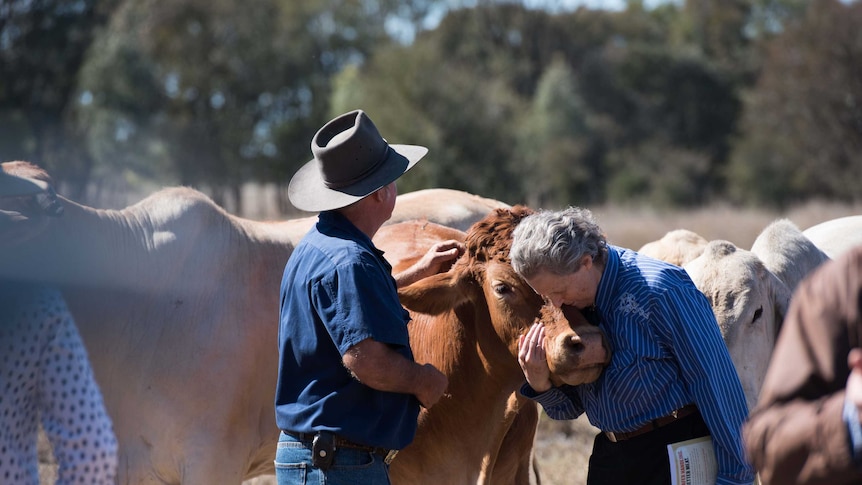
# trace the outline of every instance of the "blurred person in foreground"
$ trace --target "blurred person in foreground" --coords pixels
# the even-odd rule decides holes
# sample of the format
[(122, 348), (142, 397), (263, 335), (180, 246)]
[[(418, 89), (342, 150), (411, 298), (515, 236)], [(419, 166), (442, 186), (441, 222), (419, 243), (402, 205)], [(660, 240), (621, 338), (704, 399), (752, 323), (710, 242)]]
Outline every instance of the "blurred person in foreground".
[(551, 386), (544, 348), (544, 328), (537, 322), (519, 342), (519, 359), (527, 381), (520, 393), (540, 403), (552, 419), (575, 419), (585, 411), (591, 423), (603, 431), (595, 437), (587, 478), (587, 485), (628, 484), (671, 484), (668, 444), (711, 435), (717, 462), (717, 484), (750, 484), (755, 476), (745, 460), (740, 432), (748, 411), (743, 391), (709, 303), (682, 268), (609, 244), (589, 210), (571, 207), (560, 211), (540, 211), (522, 220), (514, 231), (510, 255), (513, 267), (535, 290), (559, 307), (566, 305), (577, 307), (605, 331), (613, 357), (597, 381), (577, 386)]
[[(0, 421), (0, 484), (35, 485), (40, 484), (37, 439), (40, 422), (50, 442), (58, 467), (56, 484), (106, 485), (115, 483), (117, 463), (117, 444), (110, 418), (105, 409), (102, 396), (94, 377), (85, 348), (74, 321), (60, 292), (50, 287), (30, 282), (2, 279), (0, 283)], [(0, 234), (3, 240), (14, 239), (15, 223), (19, 214), (14, 210), (17, 204), (45, 203), (47, 210), (53, 206), (49, 187), (38, 182), (10, 175), (0, 169)]]
[(758, 471), (763, 483), (768, 485), (811, 484), (837, 485), (862, 483), (862, 350), (862, 246), (857, 246), (832, 261), (824, 263), (799, 284), (793, 296), (770, 362), (758, 402), (744, 428), (744, 437), (748, 456)]
[(399, 302), (397, 288), (448, 268), (464, 250), (462, 243), (449, 241), (436, 244), (412, 267), (393, 278), (391, 267), (371, 241), (376, 232), (391, 216), (397, 196), (396, 180), (428, 152), (423, 146), (387, 144), (365, 111), (357, 110), (336, 117), (318, 130), (311, 143), (314, 159), (299, 169), (290, 182), (289, 197), (296, 208), (321, 212), (317, 223), (294, 250), (285, 267), (282, 283), (279, 334), (279, 374), (275, 398), (276, 420), (281, 432), (275, 463), (278, 484), (323, 483), (389, 484), (388, 467), (395, 454), (414, 439), (420, 405), (429, 408), (439, 400), (449, 384), (445, 375), (431, 365), (414, 363), (407, 328), (410, 318)]

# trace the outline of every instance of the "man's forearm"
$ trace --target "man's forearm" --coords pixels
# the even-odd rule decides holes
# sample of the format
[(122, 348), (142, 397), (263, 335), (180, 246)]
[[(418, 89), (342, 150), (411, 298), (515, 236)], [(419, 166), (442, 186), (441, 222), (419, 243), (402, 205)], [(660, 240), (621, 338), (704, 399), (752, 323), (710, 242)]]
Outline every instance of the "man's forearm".
[(407, 393), (413, 394), (415, 389), (421, 367), (390, 348), (385, 344), (370, 339), (366, 339), (348, 350), (343, 359), (345, 365), (359, 381), (368, 386), (381, 391)]

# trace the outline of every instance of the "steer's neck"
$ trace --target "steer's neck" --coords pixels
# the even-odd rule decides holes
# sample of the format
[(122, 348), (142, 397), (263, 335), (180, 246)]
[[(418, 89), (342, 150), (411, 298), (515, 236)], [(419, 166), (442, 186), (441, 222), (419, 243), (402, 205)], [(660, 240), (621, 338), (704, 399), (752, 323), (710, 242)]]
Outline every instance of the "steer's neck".
[[(431, 362), (449, 377), (448, 395), (429, 410), (422, 410), (414, 446), (408, 447), (394, 462), (394, 473), (399, 474), (399, 464), (410, 470), (406, 462), (427, 463), (443, 459), (443, 463), (458, 463), (464, 466), (480, 465), (490, 451), (498, 449), (505, 433), (504, 422), (511, 418), (507, 413), (507, 403), (523, 378), (517, 362), (500, 340), (493, 342), (495, 334), (489, 322), (484, 320), (473, 325), (464, 325), (464, 321), (476, 321), (477, 315), (456, 317), (454, 311), (446, 317), (440, 316), (435, 320), (425, 321), (425, 316), (417, 315), (411, 325), (411, 343), (417, 362)], [(429, 450), (436, 450), (436, 454), (425, 456), (419, 454)], [(479, 475), (479, 468), (461, 473)], [(496, 362), (502, 356), (504, 363)], [(433, 443), (442, 443), (446, 446), (437, 446)], [(490, 328), (479, 332), (478, 328)], [(514, 361), (514, 370), (509, 361)]]
[(93, 209), (60, 197), (64, 210), (62, 216), (50, 220), (46, 230), (29, 241), (5, 250), (8, 254), (4, 257), (3, 272), (5, 277), (34, 280), (66, 287), (82, 286), (95, 287), (124, 287), (136, 284), (147, 271), (152, 271), (135, 252), (145, 250), (146, 244), (139, 239), (145, 231), (140, 221), (126, 216), (121, 211)]

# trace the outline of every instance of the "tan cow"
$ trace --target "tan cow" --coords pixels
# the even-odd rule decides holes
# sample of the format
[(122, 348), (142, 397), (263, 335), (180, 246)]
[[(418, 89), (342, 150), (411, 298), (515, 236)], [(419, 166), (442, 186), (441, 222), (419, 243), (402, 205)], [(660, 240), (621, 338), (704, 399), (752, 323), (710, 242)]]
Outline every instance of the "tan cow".
[[(494, 210), (500, 208), (510, 208), (509, 204), (462, 191), (442, 188), (432, 188), (420, 190), (399, 195), (391, 217), (385, 224), (389, 225), (410, 220), (424, 219), (448, 227), (462, 231), (466, 231), (472, 224)], [(317, 222), (317, 215), (309, 217), (301, 218), (292, 220), (292, 225), (305, 232)]]
[(403, 194), (399, 197), (398, 204), (387, 224), (393, 224), (404, 221), (416, 219), (427, 219), (436, 223), (463, 231), (467, 231), (477, 219), (477, 214), (481, 214), (480, 218), (496, 209), (511, 208), (510, 204), (457, 190), (441, 188), (431, 188)]
[[(3, 245), (0, 277), (38, 279), (61, 286), (81, 330), (120, 442), (120, 482), (125, 484), (158, 483), (168, 484), (233, 483), (271, 472), (278, 433), (274, 421), (273, 398), (277, 367), (276, 328), (279, 284), (284, 264), (308, 226), (291, 221), (270, 223), (247, 220), (227, 213), (202, 194), (189, 188), (170, 188), (122, 210), (99, 210), (59, 197), (0, 199), (0, 241)], [(50, 182), (50, 178), (35, 166), (5, 163), (2, 169)]]
[[(61, 287), (82, 334), (120, 444), (120, 484), (235, 483), (271, 471), (278, 433), (274, 423), (273, 396), (276, 378), (278, 290), (283, 265), (302, 233), (289, 223), (261, 223), (230, 216), (201, 193), (187, 188), (169, 188), (122, 210), (97, 210), (60, 197), (56, 200), (64, 215), (48, 216), (29, 199), (1, 200), (0, 226), (3, 235), (29, 233), (26, 243), (3, 247), (0, 276), (43, 280)], [(47, 175), (30, 166), (3, 164), (5, 170), (47, 179)]]
[(852, 247), (862, 244), (862, 215), (854, 215), (828, 220), (815, 225), (804, 230), (803, 234), (807, 237), (819, 248), (832, 259), (837, 257)]
[(575, 385), (596, 380), (610, 358), (600, 329), (589, 324), (578, 311), (566, 312), (569, 319), (534, 292), (512, 269), (508, 256), (514, 226), (532, 211), (516, 205), (512, 210), (498, 209), (470, 228), (466, 240), (467, 251), (448, 272), (429, 277), (400, 290), (401, 301), (411, 312), (413, 319), (410, 325), (411, 344), (417, 361), (430, 362), (447, 374), (451, 397), (440, 401), (429, 411), (421, 411), (416, 439), (398, 455), (391, 468), (393, 483), (415, 485), (529, 483), (529, 461), (521, 455), (514, 476), (504, 474), (499, 467), (513, 464), (499, 458), (506, 440), (508, 447), (521, 446), (529, 452), (535, 430), (535, 422), (521, 422), (525, 429), (514, 430), (528, 439), (519, 441), (508, 435), (517, 414), (511, 406), (535, 410), (535, 405), (513, 394), (525, 380), (517, 359), (517, 340), (538, 318), (544, 322), (547, 334), (546, 350), (553, 383)]
[(686, 229), (676, 229), (666, 233), (661, 239), (644, 244), (637, 252), (679, 266), (683, 266), (700, 255), (708, 243), (706, 239), (694, 232)]

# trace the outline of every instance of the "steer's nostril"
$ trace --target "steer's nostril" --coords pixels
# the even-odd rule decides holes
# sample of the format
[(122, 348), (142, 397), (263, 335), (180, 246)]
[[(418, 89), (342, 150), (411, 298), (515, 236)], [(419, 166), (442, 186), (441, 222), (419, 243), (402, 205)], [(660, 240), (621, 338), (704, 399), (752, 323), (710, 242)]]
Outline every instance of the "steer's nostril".
[(573, 352), (579, 353), (584, 351), (585, 347), (581, 339), (578, 335), (572, 335), (565, 338), (564, 343), (568, 351)]

